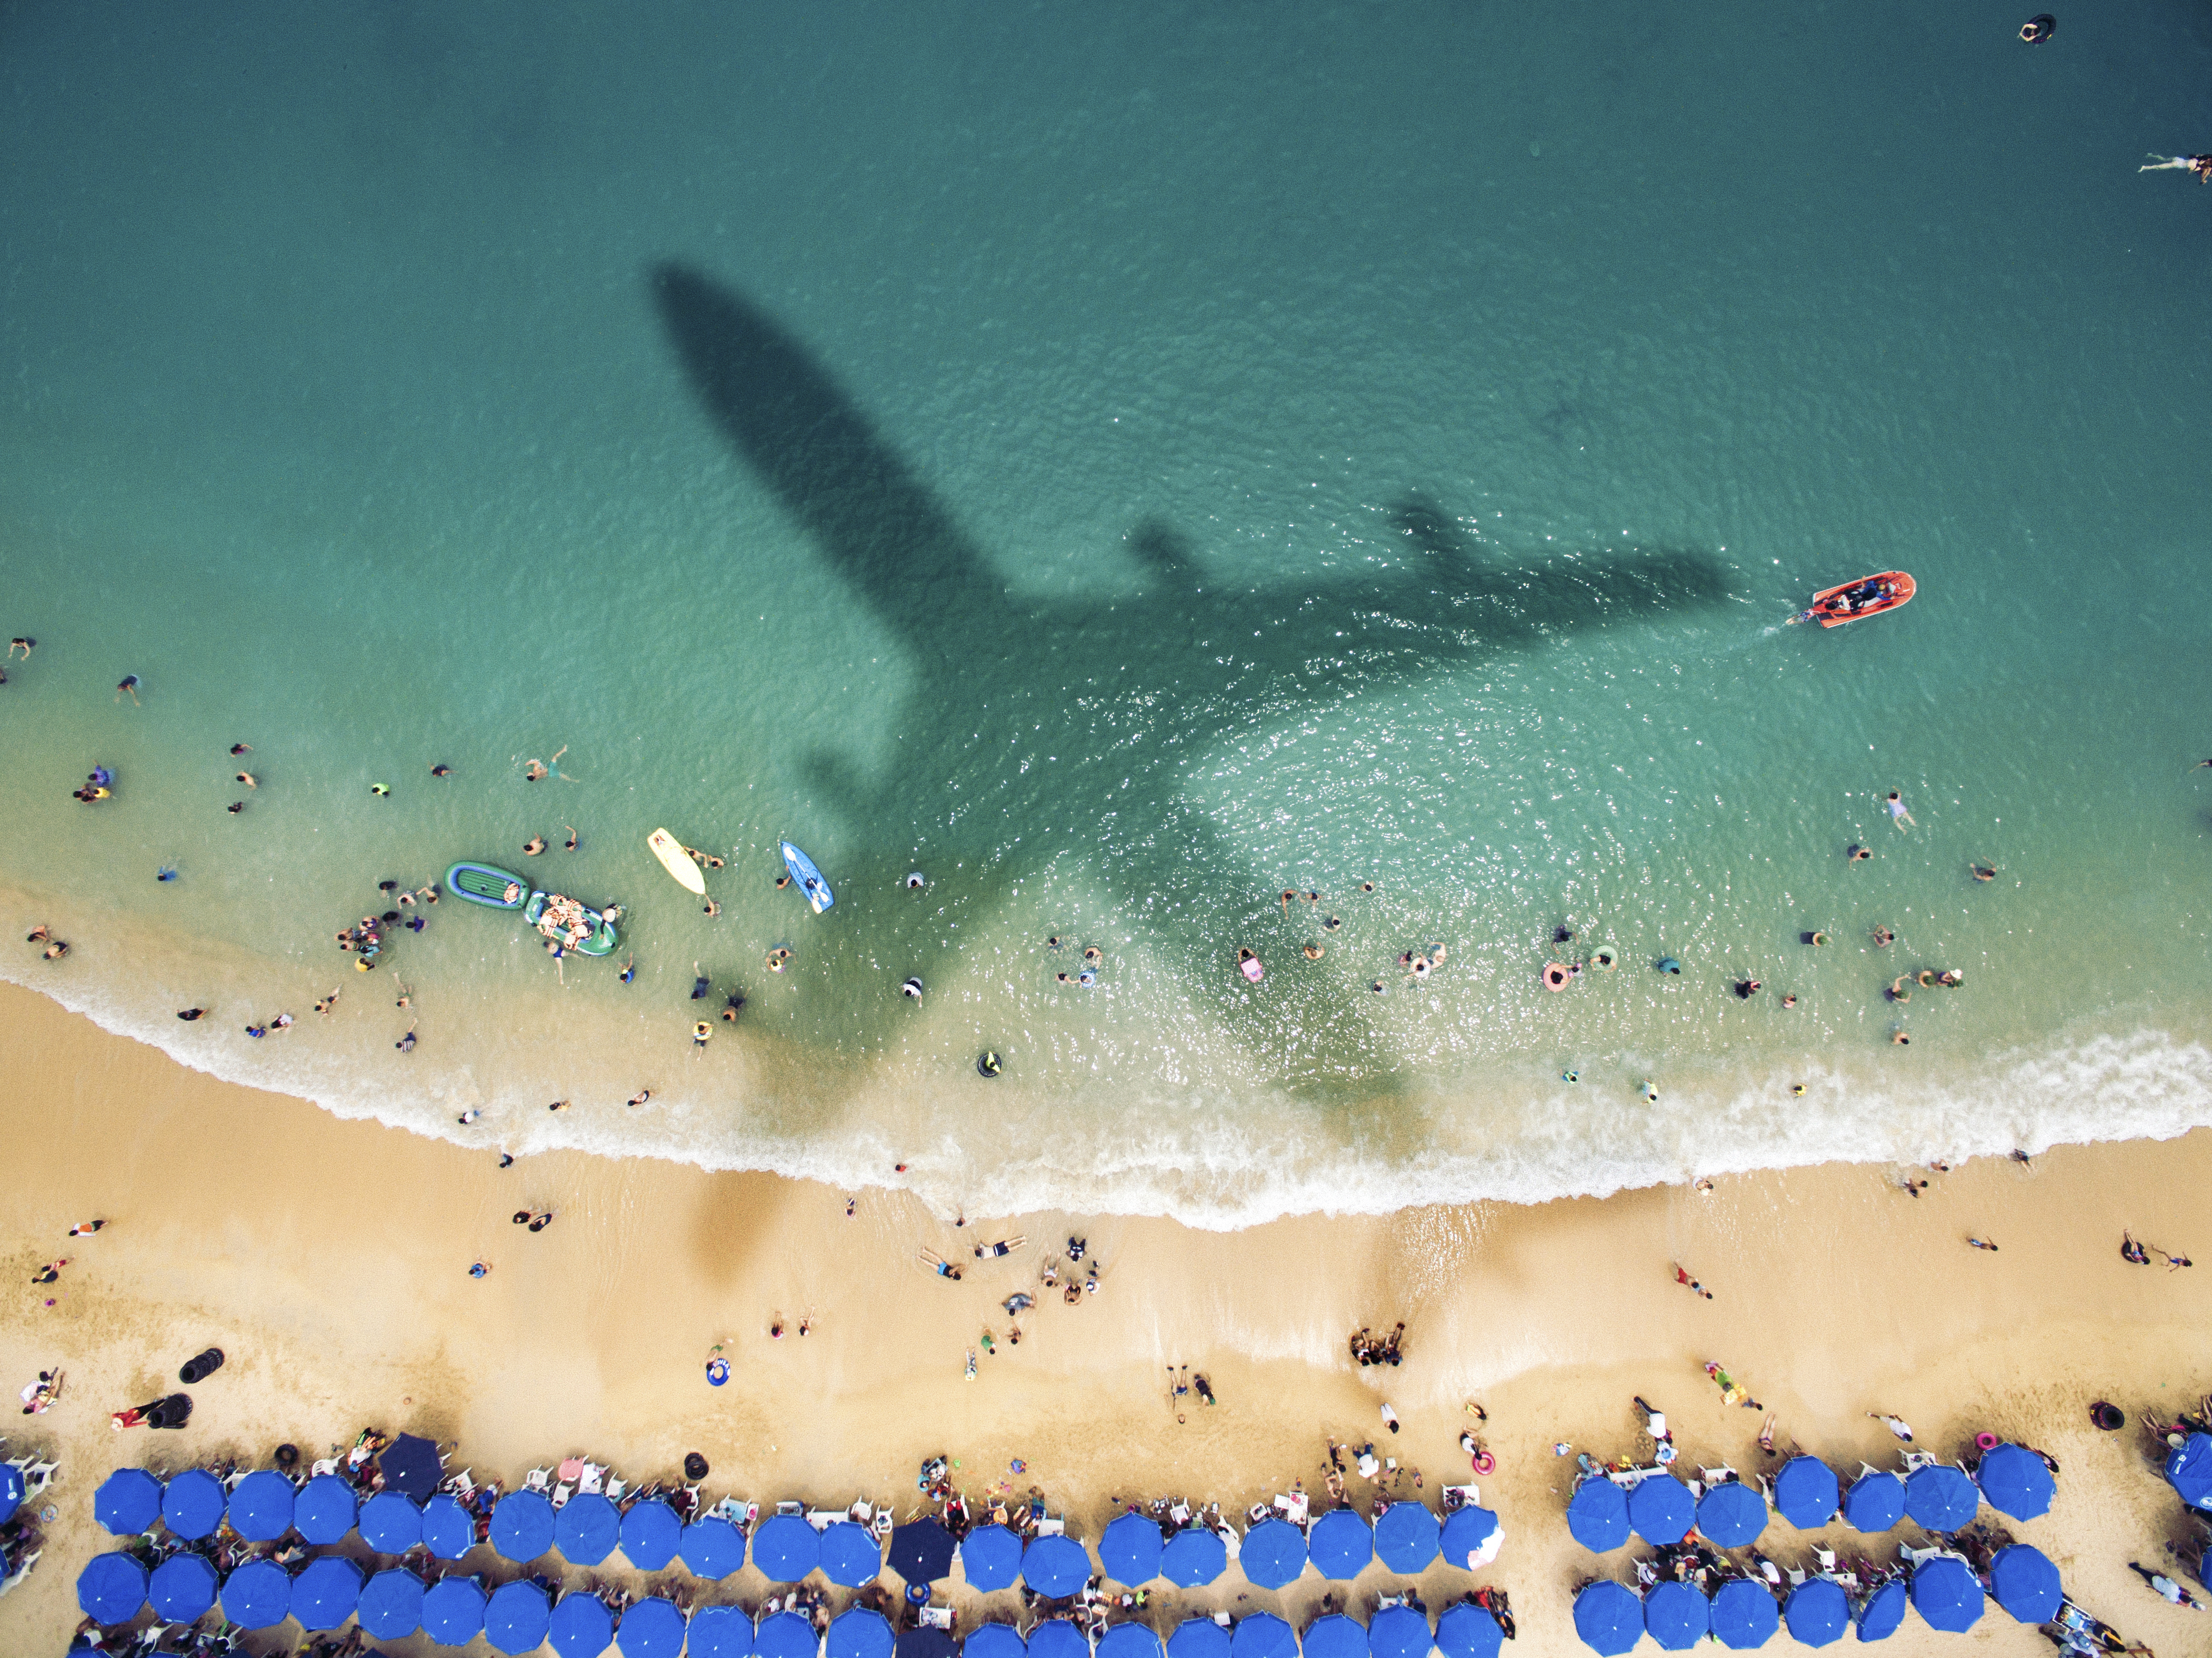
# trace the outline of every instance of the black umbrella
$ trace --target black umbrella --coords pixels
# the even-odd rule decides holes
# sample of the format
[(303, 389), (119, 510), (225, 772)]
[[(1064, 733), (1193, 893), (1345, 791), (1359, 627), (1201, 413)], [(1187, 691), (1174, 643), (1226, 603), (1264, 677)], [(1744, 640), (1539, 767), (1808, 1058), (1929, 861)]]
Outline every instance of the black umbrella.
[(891, 1534), (887, 1559), (889, 1569), (909, 1583), (933, 1582), (950, 1575), (956, 1547), (954, 1539), (937, 1520), (931, 1518), (897, 1527)]
[(896, 1638), (896, 1658), (953, 1658), (955, 1645), (951, 1637), (944, 1630), (929, 1627), (918, 1627), (901, 1631)]
[(441, 1475), (441, 1462), (435, 1443), (421, 1436), (403, 1434), (381, 1453), (378, 1460), (386, 1490), (394, 1490), (422, 1503), (435, 1494)]

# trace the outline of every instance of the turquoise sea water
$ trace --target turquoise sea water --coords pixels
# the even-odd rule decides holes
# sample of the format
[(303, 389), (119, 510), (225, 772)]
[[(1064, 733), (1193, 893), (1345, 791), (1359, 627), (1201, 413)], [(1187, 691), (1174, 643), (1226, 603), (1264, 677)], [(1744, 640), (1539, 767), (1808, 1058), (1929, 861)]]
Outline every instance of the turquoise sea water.
[[(839, 8), (443, 9), (9, 11), (0, 134), (0, 630), (40, 641), (1, 691), (0, 878), (12, 914), (71, 939), (63, 963), (10, 944), (0, 970), (207, 1069), (487, 1146), (576, 1144), (860, 1181), (908, 1176), (948, 1206), (1172, 1212), (1206, 1224), (1463, 1196), (1540, 1197), (1754, 1165), (1967, 1153), (2211, 1122), (2202, 611), (2209, 192), (2138, 160), (2203, 147), (2203, 14), (2168, 3), (2072, 15), (2037, 50), (1999, 7), (1589, 7), (1554, 17), (1455, 5)], [(628, 908), (635, 984), (450, 899), (359, 975), (331, 934), (465, 856)], [(1908, 610), (1839, 630), (1779, 626), (1820, 587), (1895, 567), (1920, 583)], [(724, 858), (710, 920), (644, 851), (659, 825)], [(840, 893), (822, 919), (772, 886), (780, 835), (807, 847)], [(1605, 944), (1623, 965), (1548, 995), (1538, 971)], [(1884, 1000), (1897, 972), (1960, 967), (1966, 987)], [(695, 1054), (689, 1029), (736, 987), (745, 1013)], [(89, 810), (69, 794), (95, 761), (116, 769), (117, 798)], [(1396, 959), (1437, 942), (1449, 956), (1419, 985)]]

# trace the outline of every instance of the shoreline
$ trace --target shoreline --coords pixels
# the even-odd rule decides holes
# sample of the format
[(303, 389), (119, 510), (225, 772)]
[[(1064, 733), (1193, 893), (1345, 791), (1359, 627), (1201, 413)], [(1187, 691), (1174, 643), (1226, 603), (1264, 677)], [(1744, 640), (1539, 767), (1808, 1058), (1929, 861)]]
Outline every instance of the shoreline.
[[(76, 947), (67, 963), (9, 964), (7, 981), (229, 1085), (277, 1091), (333, 1114), (386, 1124), (459, 1147), (651, 1158), (679, 1166), (820, 1181), (843, 1190), (911, 1190), (947, 1218), (964, 1207), (1078, 1207), (1228, 1232), (1302, 1215), (1387, 1217), (1407, 1207), (1602, 1197), (1711, 1177), (1847, 1163), (1872, 1169), (2082, 1144), (2175, 1137), (2212, 1124), (2212, 1048), (2188, 1034), (2212, 1017), (2172, 999), (2084, 1016), (2044, 1042), (1954, 1059), (1933, 1045), (1869, 1054), (1821, 1039), (1794, 1058), (1755, 1045), (1646, 1068), (1632, 1050), (1580, 1056), (1577, 1087), (1526, 1060), (1338, 1101), (1262, 1085), (1190, 1096), (975, 1078), (915, 1053), (818, 1056), (786, 1032), (742, 1021), (703, 1055), (690, 1048), (691, 1004), (574, 1002), (574, 987), (482, 989), (453, 970), (405, 1011), (391, 1006), (398, 975), (320, 970), (177, 934), (52, 893), (0, 886), (0, 903), (52, 923)], [(282, 1008), (299, 1023), (253, 1043), (234, 1027)], [(1647, 1114), (1631, 1079), (1663, 1078), (1665, 1115)], [(212, 1020), (171, 1029), (167, 1011), (184, 1005), (210, 1006)], [(974, 1151), (977, 1121), (1002, 1114), (987, 1161)], [(395, 1063), (390, 1044), (419, 1024), (422, 1049)], [(328, 1022), (308, 1011), (334, 981), (343, 994)], [(649, 1110), (621, 1108), (641, 1085), (653, 1090)], [(557, 1116), (542, 1108), (548, 1096), (576, 1102)]]
[[(26, 1275), (91, 1213), (114, 1224), (75, 1245), (51, 1311), (24, 1293), (0, 1326), (0, 1349), (24, 1376), (59, 1361), (70, 1374), (63, 1403), (18, 1436), (64, 1461), (45, 1561), (0, 1610), (0, 1625), (66, 1632), (75, 1570), (99, 1545), (88, 1493), (111, 1467), (157, 1456), (173, 1467), (222, 1453), (258, 1464), (279, 1438), (316, 1451), (372, 1424), (460, 1442), (460, 1463), (508, 1481), (550, 1458), (586, 1450), (636, 1481), (667, 1477), (691, 1448), (710, 1460), (709, 1495), (906, 1501), (920, 1460), (948, 1454), (971, 1497), (1018, 1456), (1078, 1536), (1092, 1540), (1118, 1499), (1178, 1494), (1238, 1509), (1303, 1482), (1318, 1493), (1323, 1437), (1382, 1439), (1437, 1488), (1461, 1479), (1464, 1401), (1480, 1398), (1498, 1470), (1477, 1484), (1507, 1530), (1502, 1558), (1472, 1578), (1438, 1566), (1420, 1581), (1433, 1609), (1476, 1582), (1510, 1589), (1527, 1654), (1572, 1649), (1565, 1598), (1577, 1576), (1620, 1568), (1568, 1540), (1557, 1440), (1606, 1459), (1635, 1453), (1634, 1394), (1668, 1407), (1685, 1458), (1759, 1467), (1756, 1414), (1722, 1408), (1698, 1367), (1717, 1358), (1780, 1416), (1778, 1435), (1840, 1465), (1891, 1461), (1888, 1436), (1864, 1411), (1898, 1411), (1946, 1455), (1982, 1426), (2045, 1446), (2064, 1467), (2055, 1514), (2010, 1529), (2053, 1556), (2077, 1600), (2154, 1647), (2191, 1628), (2126, 1572), (2180, 1519), (2128, 1434), (2096, 1435), (2082, 1407), (2108, 1395), (2130, 1412), (2193, 1399), (2212, 1376), (2211, 1284), (2118, 1262), (2118, 1226), (2186, 1250), (2212, 1161), (2212, 1133), (1967, 1164), (1910, 1200), (1875, 1171), (1841, 1165), (1543, 1204), (1422, 1208), (1385, 1218), (1295, 1218), (1234, 1233), (1058, 1212), (950, 1226), (904, 1192), (840, 1193), (783, 1178), (553, 1151), (498, 1169), (494, 1157), (216, 1081), (12, 987), (0, 991), (0, 1125), (18, 1152), (0, 1218)], [(182, 1435), (114, 1436), (106, 1412), (166, 1390), (175, 1363), (210, 1342), (228, 1353)], [(1012, 1348), (1000, 1299), (1035, 1282), (1045, 1245), (1084, 1233), (1103, 1285), (1079, 1307), (1039, 1306)], [(952, 1286), (927, 1276), (915, 1254), (1022, 1232), (1028, 1244)], [(1381, 1374), (1351, 1364), (1347, 1335), (1407, 1320), (1405, 1365)], [(1205, 1370), (1222, 1404), (1176, 1424), (1161, 1366)], [(1311, 1577), (1247, 1601), (1304, 1619), (1325, 1587)], [(716, 1340), (736, 1355), (731, 1386), (709, 1391), (698, 1368)], [(999, 1339), (975, 1386), (961, 1381), (963, 1354), (988, 1327)], [(2034, 1631), (1993, 1628), (1991, 1652), (2037, 1651)], [(1776, 1525), (1762, 1542), (1789, 1562), (1811, 1540)], [(1672, 1284), (1676, 1260), (1717, 1292), (1709, 1303)], [(507, 1222), (523, 1204), (555, 1211), (542, 1235)], [(1152, 1597), (1157, 1617), (1227, 1588)], [(758, 1594), (750, 1568), (706, 1600)], [(1376, 1413), (1387, 1399), (1406, 1423), (1394, 1445)], [(1966, 1231), (2000, 1241), (1995, 1257), (1964, 1247)], [(969, 1625), (985, 1598), (954, 1596)]]

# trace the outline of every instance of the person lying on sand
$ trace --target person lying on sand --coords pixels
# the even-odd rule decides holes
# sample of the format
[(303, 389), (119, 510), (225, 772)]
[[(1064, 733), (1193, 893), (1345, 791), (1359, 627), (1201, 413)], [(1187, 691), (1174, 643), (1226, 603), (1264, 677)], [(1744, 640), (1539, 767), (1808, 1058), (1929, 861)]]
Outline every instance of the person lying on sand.
[(973, 1253), (976, 1258), (1000, 1257), (1009, 1254), (1026, 1242), (1024, 1236), (1017, 1236), (989, 1244), (980, 1244), (975, 1247)]

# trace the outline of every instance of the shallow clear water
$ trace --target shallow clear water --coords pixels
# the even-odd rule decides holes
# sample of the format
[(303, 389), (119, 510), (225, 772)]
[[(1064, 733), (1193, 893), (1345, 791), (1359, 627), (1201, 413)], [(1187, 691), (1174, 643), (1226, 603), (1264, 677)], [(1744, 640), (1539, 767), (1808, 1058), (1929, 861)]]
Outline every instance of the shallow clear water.
[[(1416, 5), (1242, 15), (1160, 5), (1100, 17), (850, 8), (834, 22), (718, 4), (657, 15), (390, 7), (350, 17), (10, 15), (0, 179), (0, 621), (40, 642), (9, 674), (0, 870), (21, 916), (71, 928), (69, 961), (0, 958), (0, 969), (209, 1068), (434, 1132), (882, 1180), (894, 1160), (946, 1204), (1172, 1211), (1209, 1224), (1466, 1195), (1534, 1197), (1752, 1164), (1959, 1152), (2212, 1121), (2198, 665), (2206, 344), (2190, 321), (2208, 234), (2198, 187), (2135, 162), (2191, 145), (2212, 36), (2172, 3), (2072, 19), (2040, 50), (1991, 7), (1585, 11), (1556, 20)], [(556, 842), (529, 873), (590, 900), (620, 899), (639, 974), (544, 957), (507, 918), (448, 901), (363, 976), (329, 942), (393, 878), (419, 885), (463, 856), (517, 865), (532, 833)], [(1830, 632), (1778, 625), (1816, 589), (1890, 567), (1919, 580), (1907, 610)], [(659, 824), (725, 858), (709, 920), (643, 849)], [(1565, 918), (1623, 965), (1549, 996), (1536, 977)], [(841, 895), (823, 919), (771, 885), (782, 835), (811, 851)], [(735, 987), (744, 1018), (695, 1055), (690, 1021)], [(1884, 1000), (1894, 974), (1959, 966), (1967, 987)], [(117, 799), (88, 810), (68, 793), (95, 760), (116, 768)], [(1441, 941), (1447, 963), (1416, 986), (1397, 957)], [(258, 1042), (241, 1027), (283, 1006), (307, 1023)]]

